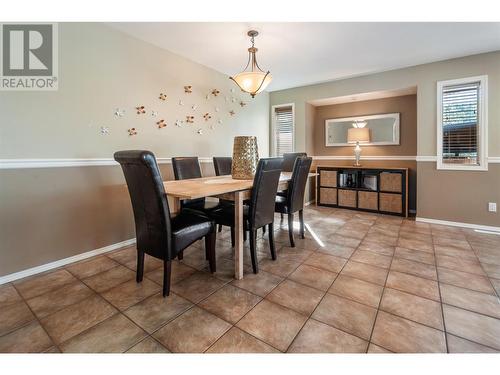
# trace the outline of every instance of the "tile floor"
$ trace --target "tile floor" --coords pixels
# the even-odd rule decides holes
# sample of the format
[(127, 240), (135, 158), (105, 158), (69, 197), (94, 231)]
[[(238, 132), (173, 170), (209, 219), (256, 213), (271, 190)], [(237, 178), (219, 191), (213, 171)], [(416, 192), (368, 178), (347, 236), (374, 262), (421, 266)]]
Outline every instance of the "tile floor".
[(259, 274), (251, 274), (249, 251), (245, 249), (245, 279), (233, 280), (233, 256), (227, 229), (219, 235), (217, 245), (218, 273), (210, 275), (201, 242), (186, 250), (184, 260), (173, 265), (172, 294), (167, 298), (161, 297), (162, 263), (152, 258), (146, 258), (145, 280), (140, 284), (135, 283), (135, 248), (129, 248), (106, 254), (40, 275), (0, 286), (0, 352), (128, 352), (132, 353), (205, 352), (251, 352), (268, 353), (287, 352), (374, 353), (397, 352), (500, 352), (500, 237), (452, 227), (425, 224), (399, 218), (337, 209), (307, 207), (305, 217), (310, 229), (304, 241), (296, 238), (297, 248), (289, 248), (286, 222), (281, 222), (276, 231), (278, 261), (270, 260), (267, 241), (261, 237), (258, 242)]

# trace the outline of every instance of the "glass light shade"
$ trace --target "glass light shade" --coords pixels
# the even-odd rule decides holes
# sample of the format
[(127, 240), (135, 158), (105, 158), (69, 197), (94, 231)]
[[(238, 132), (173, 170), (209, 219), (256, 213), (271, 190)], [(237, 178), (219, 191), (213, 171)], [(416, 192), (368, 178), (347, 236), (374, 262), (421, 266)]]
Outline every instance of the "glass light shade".
[(350, 143), (369, 143), (370, 141), (370, 129), (368, 128), (349, 128), (348, 131), (347, 142)]
[(272, 81), (272, 76), (264, 72), (258, 71), (252, 72), (242, 72), (236, 75), (232, 78), (238, 85), (242, 90), (251, 94), (252, 96), (263, 91), (268, 85)]

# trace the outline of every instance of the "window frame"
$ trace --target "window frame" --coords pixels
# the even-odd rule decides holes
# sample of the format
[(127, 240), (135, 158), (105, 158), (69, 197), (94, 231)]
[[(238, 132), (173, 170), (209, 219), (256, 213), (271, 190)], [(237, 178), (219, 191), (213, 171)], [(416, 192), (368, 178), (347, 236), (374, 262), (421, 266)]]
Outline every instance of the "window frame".
[[(488, 75), (482, 75), (436, 82), (437, 83), (437, 170), (443, 170), (481, 171), (488, 171)], [(443, 88), (448, 86), (468, 84), (480, 81), (479, 89), (478, 112), (478, 157), (479, 165), (472, 165), (445, 163), (443, 161), (443, 125), (442, 121), (443, 99)]]
[(296, 147), (295, 142), (295, 103), (287, 103), (285, 104), (273, 105), (271, 108), (272, 115), (271, 128), (271, 150), (272, 156), (277, 157), (277, 148), (276, 139), (275, 135), (277, 118), (276, 117), (276, 108), (291, 107), (292, 109), (292, 148), (291, 152), (295, 152)]

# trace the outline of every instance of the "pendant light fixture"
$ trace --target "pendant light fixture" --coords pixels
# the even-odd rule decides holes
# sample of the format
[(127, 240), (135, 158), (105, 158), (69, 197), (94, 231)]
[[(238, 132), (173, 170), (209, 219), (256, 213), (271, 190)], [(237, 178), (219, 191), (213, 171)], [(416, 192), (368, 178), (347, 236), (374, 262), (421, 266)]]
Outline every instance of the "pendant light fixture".
[(258, 50), (254, 45), (254, 39), (258, 34), (258, 32), (254, 30), (250, 30), (247, 34), (251, 39), (252, 46), (248, 49), (249, 55), (247, 64), (244, 70), (233, 77), (229, 77), (240, 87), (242, 91), (249, 93), (253, 97), (264, 90), (272, 80), (272, 77), (269, 71), (265, 72), (258, 65), (256, 58), (256, 53)]

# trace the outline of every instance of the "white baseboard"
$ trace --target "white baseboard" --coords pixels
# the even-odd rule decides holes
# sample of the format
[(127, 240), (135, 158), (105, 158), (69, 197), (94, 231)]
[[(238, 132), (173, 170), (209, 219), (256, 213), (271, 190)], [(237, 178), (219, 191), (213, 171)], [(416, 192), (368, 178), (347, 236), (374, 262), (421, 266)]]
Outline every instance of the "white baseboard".
[(421, 222), (433, 224), (443, 225), (473, 229), (483, 230), (495, 232), (500, 232), (500, 227), (490, 226), (475, 224), (459, 222), (450, 221), (433, 219), (429, 218), (416, 217), (416, 222)]
[(136, 242), (135, 238), (127, 240), (83, 253), (77, 255), (52, 262), (7, 275), (0, 277), (0, 285), (20, 279), (37, 274), (53, 269), (72, 263), (79, 261), (98, 255), (109, 252), (132, 245)]

